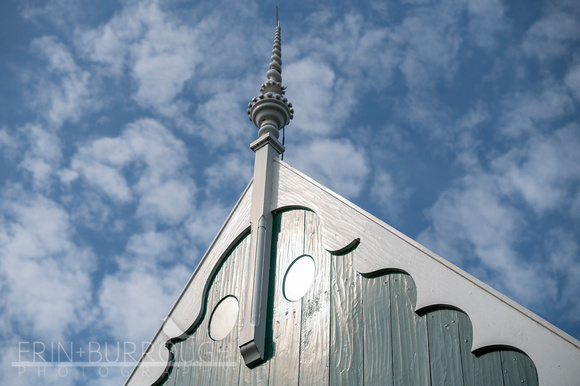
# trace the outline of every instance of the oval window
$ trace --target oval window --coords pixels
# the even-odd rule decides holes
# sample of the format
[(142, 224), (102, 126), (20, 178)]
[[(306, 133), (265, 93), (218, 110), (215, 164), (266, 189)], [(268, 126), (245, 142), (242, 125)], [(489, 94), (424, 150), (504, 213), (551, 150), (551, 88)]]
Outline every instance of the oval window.
[(217, 341), (225, 338), (231, 331), (235, 325), (238, 318), (239, 304), (238, 300), (232, 294), (223, 298), (216, 306), (211, 316), (209, 324), (209, 332), (210, 338)]
[(315, 268), (315, 263), (312, 257), (308, 255), (302, 255), (292, 262), (287, 271), (284, 278), (283, 289), (284, 295), (286, 299), (292, 302), (299, 300), (304, 296), (311, 286), (314, 280), (316, 267)]

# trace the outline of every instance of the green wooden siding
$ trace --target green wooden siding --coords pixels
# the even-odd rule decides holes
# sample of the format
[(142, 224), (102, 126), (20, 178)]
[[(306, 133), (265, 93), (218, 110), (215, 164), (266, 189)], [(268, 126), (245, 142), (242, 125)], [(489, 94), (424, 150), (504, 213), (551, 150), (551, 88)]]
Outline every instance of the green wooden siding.
[[(442, 307), (420, 315), (414, 312), (416, 288), (412, 278), (405, 273), (392, 273), (370, 278), (361, 276), (353, 269), (353, 260), (357, 250), (336, 257), (323, 249), (319, 219), (314, 213), (303, 210), (293, 210), (277, 214), (274, 218), (269, 316), (270, 327), (267, 348), (268, 361), (252, 369), (246, 367), (239, 352), (237, 338), (241, 329), (242, 315), (238, 315), (238, 323), (227, 337), (220, 341), (213, 341), (208, 335), (210, 315), (217, 303), (227, 295), (234, 295), (240, 302), (240, 310), (244, 309), (246, 284), (249, 278), (246, 272), (251, 240), (247, 236), (230, 252), (217, 272), (208, 290), (205, 314), (191, 335), (186, 340), (173, 344), (174, 365), (162, 384), (167, 385), (437, 385), (538, 385), (537, 374), (532, 361), (524, 354), (514, 350), (491, 351), (477, 357), (471, 353), (472, 329), (468, 315), (458, 310)], [(310, 289), (300, 301), (287, 301), (283, 293), (283, 278), (290, 264), (303, 253), (312, 256), (316, 265), (316, 278)]]
[(489, 352), (476, 358), (470, 351), (472, 346), (472, 326), (468, 316), (465, 313), (457, 311), (458, 326), (460, 341), (460, 350), (464, 385), (482, 386), (493, 385), (502, 385), (503, 383), (500, 351)]
[(322, 242), (322, 237), (317, 216), (311, 212), (304, 212), (305, 230), (304, 254), (312, 256), (317, 268), (317, 278), (310, 289), (301, 300), (302, 313), (301, 318), (301, 330), (300, 335), (301, 353), (309, 353), (308, 355), (300, 354), (300, 364), (299, 385), (328, 385), (329, 379), (330, 354), (328, 349), (331, 337), (329, 326), (331, 318), (331, 261), (330, 254), (323, 249)]
[(459, 385), (463, 384), (462, 368), (456, 364), (461, 363), (461, 357), (457, 316), (457, 311), (449, 309), (443, 309), (436, 312), (432, 312), (426, 315), (429, 341), (429, 351), (431, 379), (433, 385)]
[(352, 253), (344, 256), (331, 257), (332, 263), (331, 267), (332, 277), (331, 308), (331, 320), (330, 329), (332, 333), (330, 351), (330, 385), (363, 385), (363, 349), (363, 310), (362, 277), (352, 268)]
[(384, 299), (390, 299), (391, 288), (389, 283), (392, 279), (390, 275), (385, 275), (372, 280), (363, 279), (363, 296), (364, 300), (363, 305), (363, 324), (366, 326), (374, 326), (374, 328), (364, 328), (364, 383), (368, 385), (383, 385), (392, 386), (394, 382), (393, 365), (393, 350), (389, 349), (385, 351), (385, 347), (392, 347), (391, 307), (385, 306)]

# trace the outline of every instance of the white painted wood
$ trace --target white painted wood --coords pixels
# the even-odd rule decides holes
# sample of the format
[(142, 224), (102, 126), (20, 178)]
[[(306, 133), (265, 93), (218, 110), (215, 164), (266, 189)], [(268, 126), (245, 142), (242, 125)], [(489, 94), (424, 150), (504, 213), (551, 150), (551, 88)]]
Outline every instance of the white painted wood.
[(277, 186), (273, 184), (274, 176), (274, 162), (285, 149), (273, 136), (268, 133), (263, 135), (250, 146), (255, 153), (255, 159), (250, 219), (252, 228), (250, 257), (248, 267), (248, 290), (247, 295), (251, 300), (246, 301), (243, 317), (243, 325), (239, 340), (240, 349), (247, 366), (254, 366), (263, 361), (265, 356), (266, 316), (268, 305), (269, 282), (271, 254), (272, 222), (273, 217), (270, 210), (272, 193)]
[(226, 257), (229, 250), (245, 235), (249, 232), (250, 225), (249, 221), (252, 192), (252, 182), (250, 182), (202, 259), (158, 331), (130, 375), (124, 385), (141, 386), (150, 385), (159, 379), (167, 367), (169, 358), (169, 352), (165, 346), (166, 342), (172, 339), (185, 337), (186, 333), (198, 322), (203, 310), (203, 301), (211, 278), (215, 273), (221, 261)]
[(400, 269), (411, 275), (417, 286), (417, 310), (434, 305), (449, 305), (459, 308), (468, 314), (473, 324), (473, 350), (494, 345), (512, 346), (525, 352), (535, 363), (541, 385), (567, 385), (576, 384), (580, 378), (580, 342), (495, 290), (363, 210), (281, 161), (276, 161), (278, 182), (277, 195), (273, 201), (272, 211), (290, 207), (302, 207), (311, 209), (320, 216), (323, 230), (323, 244), (328, 251), (340, 250), (360, 237), (355, 260), (355, 269), (362, 274), (369, 274), (388, 269)]

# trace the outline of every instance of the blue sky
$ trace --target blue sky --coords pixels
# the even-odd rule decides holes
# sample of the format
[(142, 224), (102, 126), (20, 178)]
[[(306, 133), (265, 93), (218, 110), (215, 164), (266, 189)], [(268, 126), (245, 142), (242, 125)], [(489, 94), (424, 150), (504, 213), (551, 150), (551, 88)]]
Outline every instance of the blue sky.
[[(118, 384), (123, 377), (118, 368), (103, 377), (94, 369), (70, 368), (65, 376), (56, 369), (19, 371), (11, 362), (33, 359), (33, 341), (49, 361), (53, 343), (98, 354), (117, 355), (116, 343), (149, 341), (252, 175), (253, 154), (248, 147), (258, 133), (246, 115), (246, 107), (264, 80), (274, 34), (274, 1), (103, 0), (98, 2), (73, 0), (21, 1), (9, 0), (0, 2), (0, 283), (0, 384)], [(580, 339), (580, 3), (574, 0), (534, 1), (469, 0), (407, 1), (317, 1), (280, 2), (284, 82), (296, 116), (286, 130), (286, 161), (572, 335)]]

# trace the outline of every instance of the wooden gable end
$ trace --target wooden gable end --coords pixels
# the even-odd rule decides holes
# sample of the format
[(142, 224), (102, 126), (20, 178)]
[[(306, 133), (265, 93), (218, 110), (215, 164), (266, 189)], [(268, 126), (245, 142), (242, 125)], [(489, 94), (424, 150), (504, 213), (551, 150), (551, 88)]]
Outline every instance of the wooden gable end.
[[(570, 385), (580, 380), (580, 342), (371, 215), (279, 160), (274, 160), (273, 180), (269, 210), (274, 216), (271, 231), (268, 305), (261, 310), (267, 319), (264, 361), (253, 368), (247, 367), (239, 349), (243, 320), (251, 320), (244, 312), (253, 289), (248, 287), (255, 276), (248, 265), (253, 260), (250, 221), (250, 198), (254, 185), (250, 183), (153, 340), (128, 379), (126, 385), (166, 384), (170, 385), (223, 384), (393, 384), (426, 385), (430, 384), (501, 385), (521, 384)], [(290, 302), (284, 294), (284, 280), (292, 263), (301, 255), (310, 255), (316, 269), (315, 279), (302, 298)], [(213, 310), (225, 296), (236, 297), (238, 309), (233, 328), (225, 338), (214, 341), (209, 334)]]
[[(247, 272), (244, 263), (249, 256), (249, 237), (243, 238), (228, 255), (213, 278), (206, 297), (206, 311), (191, 335), (172, 346), (172, 363), (162, 385), (273, 385), (277, 384), (338, 385), (386, 385), (390, 384), (407, 385), (538, 385), (536, 367), (524, 353), (509, 349), (491, 351), (477, 357), (471, 353), (472, 332), (469, 317), (459, 310), (447, 308), (433, 309), (419, 315), (415, 312), (416, 288), (412, 278), (404, 272), (391, 272), (372, 277), (363, 276), (355, 270), (353, 264), (357, 249), (338, 254), (331, 254), (323, 248), (320, 220), (316, 214), (307, 210), (292, 210), (277, 213), (274, 219), (272, 250), (271, 283), (266, 362), (251, 369), (245, 366), (236, 342), (243, 322), (240, 314), (235, 326), (223, 340), (213, 340), (209, 334), (212, 310), (227, 296), (233, 296), (244, 303)], [(302, 298), (289, 302), (284, 293), (285, 280), (289, 268), (298, 257), (311, 255), (316, 267), (314, 280)]]

